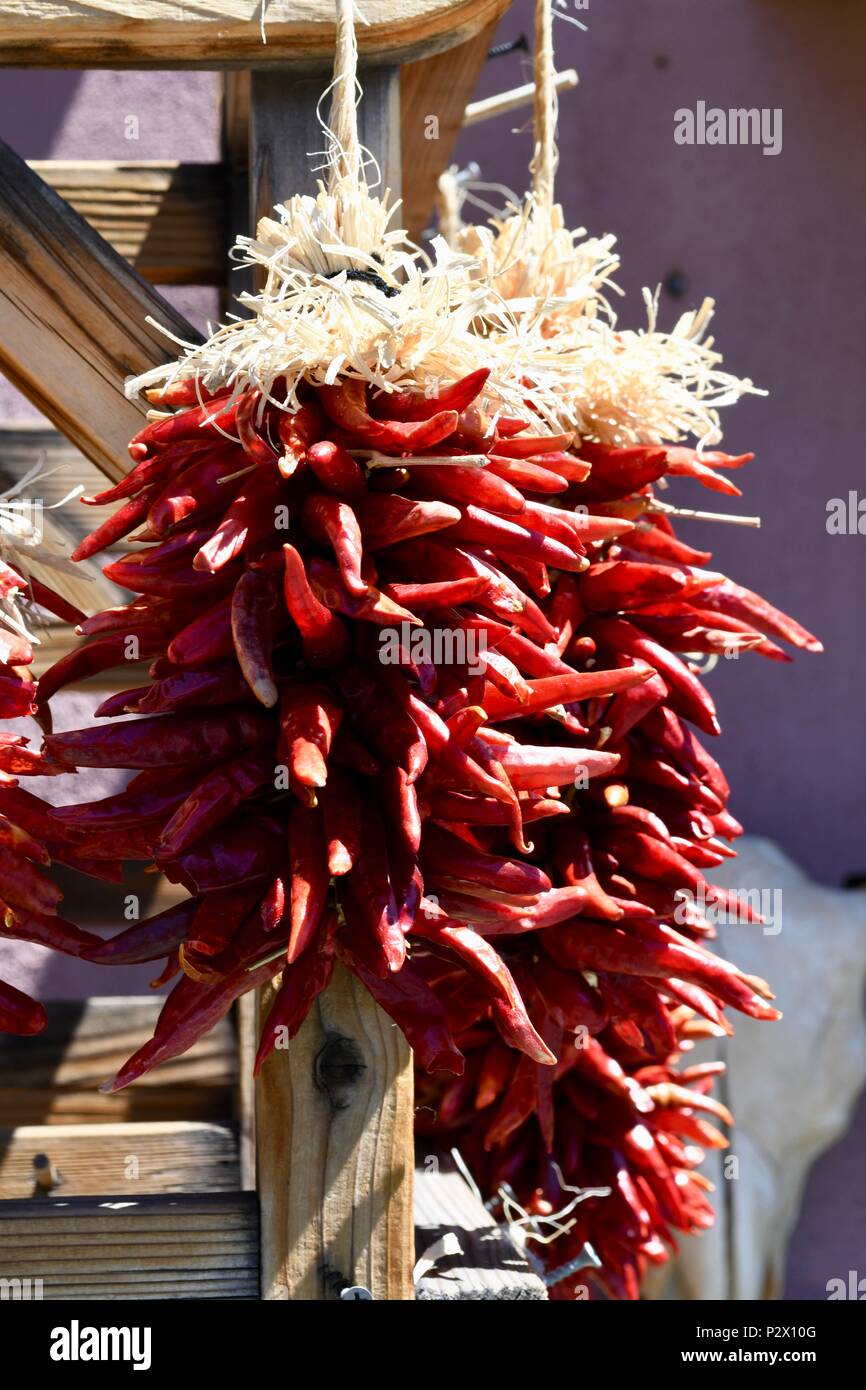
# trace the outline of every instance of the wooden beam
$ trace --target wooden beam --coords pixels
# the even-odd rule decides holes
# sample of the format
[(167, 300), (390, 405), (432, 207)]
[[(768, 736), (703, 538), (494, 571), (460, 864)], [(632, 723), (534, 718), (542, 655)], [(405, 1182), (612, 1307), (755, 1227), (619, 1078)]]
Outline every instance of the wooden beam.
[[(332, 60), (335, 38), (333, 0), (268, 0), (262, 18), (262, 0), (200, 0), (194, 5), (177, 4), (177, 0), (112, 0), (111, 5), (47, 0), (36, 8), (30, 0), (5, 0), (0, 9), (0, 65), (26, 67), (185, 68), (298, 66)], [(502, 0), (368, 0), (362, 9), (367, 23), (358, 23), (358, 46), (364, 61), (398, 63), (461, 44), (501, 12)]]
[(57, 1185), (51, 1188), (57, 1197), (109, 1194), (125, 1197), (159, 1193), (237, 1191), (239, 1187), (238, 1142), (236, 1132), (230, 1125), (173, 1120), (160, 1122), (87, 1124), (63, 1126), (19, 1126), (10, 1130), (0, 1130), (0, 1200), (34, 1196), (34, 1159), (41, 1155), (47, 1160), (46, 1170), (56, 1175)]
[[(266, 1299), (337, 1299), (336, 1281), (366, 1288), (376, 1300), (413, 1298), (413, 1085), (411, 1055), (402, 1033), (372, 1000), (365, 988), (340, 967), (288, 1050), (273, 1052), (262, 1071), (257, 1099), (258, 1133), (258, 1187), (262, 1216), (262, 1296)], [(272, 989), (263, 999), (263, 1015), (272, 1001)]]
[(7, 146), (0, 142), (0, 343), (0, 371), (104, 473), (115, 480), (123, 476), (128, 466), (127, 441), (142, 426), (143, 408), (124, 397), (123, 380), (176, 355), (177, 349), (166, 336), (145, 321), (148, 315), (183, 339), (196, 340), (195, 331), (76, 213)]
[[(92, 997), (85, 1001), (52, 1001), (47, 1026), (41, 1035), (29, 1039), (0, 1034), (0, 1129), (24, 1125), (69, 1125), (128, 1120), (227, 1120), (231, 1118), (238, 1071), (237, 1044), (230, 1019), (224, 1019), (189, 1051), (123, 1091), (108, 1096), (97, 1088), (117, 1072), (122, 1063), (152, 1036), (165, 996)], [(147, 911), (159, 912), (171, 899), (158, 892)], [(76, 921), (87, 915), (76, 913)]]
[(7, 1280), (41, 1279), (40, 1297), (51, 1300), (179, 1298), (256, 1299), (259, 1291), (258, 1256), (258, 1211), (254, 1193), (145, 1195), (120, 1202), (110, 1197), (55, 1197), (0, 1202), (0, 1278)]
[(106, 161), (35, 161), (29, 166), (101, 235), (115, 251), (153, 284), (186, 284), (221, 285), (225, 282), (227, 262), (226, 217), (226, 176), (222, 165), (148, 161), (117, 163)]
[[(225, 284), (228, 241), (226, 211), (230, 179), (246, 174), (250, 72), (237, 70), (224, 74), (225, 164), (189, 164), (176, 161), (31, 161), (30, 166), (151, 284)], [(496, 20), (456, 49), (405, 65), (401, 72), (402, 185), (405, 223), (413, 237), (423, 231), (435, 198), (436, 180), (450, 159), (462, 124), (531, 101), (532, 83), (473, 107), (467, 106), (495, 30)], [(320, 131), (311, 126), (310, 136), (320, 142)], [(573, 75), (562, 74), (563, 87)]]
[(463, 125), (467, 106), (486, 58), (500, 14), (507, 8), (507, 0), (503, 0), (484, 27), (456, 49), (405, 65), (401, 70), (400, 85), (403, 191), (403, 207), (399, 225), (404, 225), (416, 240), (427, 226), (434, 203), (438, 178), (450, 163), (454, 147)]
[[(485, 25), (456, 48), (405, 64), (400, 71), (400, 120), (402, 209), (399, 221), (415, 239), (423, 232), (434, 203), (438, 178), (451, 160), (453, 150), (467, 116), (470, 101), (500, 18), (510, 0), (497, 0)], [(250, 73), (236, 72), (225, 74), (223, 90), (224, 153), (234, 176), (246, 172), (247, 150), (244, 137), (248, 130), (250, 106)], [(321, 146), (321, 129), (310, 119), (305, 132), (312, 150)], [(310, 83), (311, 112), (318, 95), (315, 84), (328, 80), (324, 74)], [(363, 122), (367, 103), (362, 103), (359, 114)], [(369, 135), (365, 135), (365, 143), (372, 148)]]
[[(245, 175), (248, 167), (249, 151), (250, 94), (251, 75), (249, 70), (232, 70), (222, 73), (222, 155), (230, 176)], [(243, 207), (243, 219), (247, 218), (249, 202), (245, 199)]]
[[(235, 1192), (139, 1196), (119, 1203), (117, 1197), (64, 1195), (60, 1192), (44, 1198), (0, 1201), (0, 1279), (42, 1279), (41, 1297), (46, 1300), (180, 1298), (255, 1298), (259, 1297), (260, 1222), (255, 1194)], [(541, 1300), (547, 1296), (544, 1286), (504, 1228), (495, 1226), (476, 1197), (457, 1174), (434, 1171), (425, 1165), (416, 1171), (415, 1237), (419, 1256), (429, 1256), (417, 1284), (417, 1298), (432, 1301)], [(267, 1239), (267, 1218), (262, 1211), (261, 1232)], [(443, 1235), (451, 1237), (445, 1250), (440, 1247)], [(133, 1135), (137, 1126), (117, 1126)], [(439, 1252), (430, 1256), (430, 1248), (439, 1244)]]

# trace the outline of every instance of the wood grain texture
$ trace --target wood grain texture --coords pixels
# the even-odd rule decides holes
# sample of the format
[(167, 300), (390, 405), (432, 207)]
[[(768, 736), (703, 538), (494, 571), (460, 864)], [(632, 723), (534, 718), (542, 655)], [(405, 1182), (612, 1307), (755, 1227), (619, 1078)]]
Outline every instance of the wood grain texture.
[[(176, 0), (89, 0), (89, 4), (67, 0), (5, 0), (0, 9), (0, 65), (38, 67), (275, 67), (331, 60), (335, 39), (333, 0), (268, 0), (265, 12), (266, 44), (261, 39), (261, 0), (200, 0), (194, 5), (179, 4)], [(366, 61), (402, 62), (457, 45), (486, 25), (501, 9), (503, 0), (368, 0), (362, 8), (367, 24), (358, 24), (358, 47)]]
[(230, 1019), (225, 1019), (184, 1055), (170, 1062), (114, 1096), (100, 1093), (98, 1087), (118, 1070), (120, 1065), (152, 1035), (163, 999), (131, 996), (72, 1002), (51, 1002), (48, 1007), (48, 1024), (44, 1032), (30, 1039), (0, 1035), (0, 1127), (41, 1124), (55, 1125), (130, 1119), (153, 1120), (184, 1118), (192, 1120), (227, 1120), (232, 1114), (237, 1072), (237, 1044)]
[(340, 967), (329, 989), (319, 997), (302, 1029), (286, 1050), (273, 1053), (261, 1072), (257, 1101), (259, 1199), (262, 1213), (262, 1296), (266, 1299), (335, 1299), (338, 1295), (325, 1283), (328, 1271), (369, 1290), (377, 1300), (413, 1298), (413, 1093), (411, 1053), (401, 1032), (375, 1004), (365, 989)]
[[(297, 76), (292, 72), (256, 72), (252, 73), (249, 118), (250, 219), (253, 227), (262, 215), (269, 215), (274, 204), (295, 194), (316, 192), (324, 142), (321, 126), (316, 117), (316, 105), (330, 77), (324, 69), (308, 76)], [(388, 66), (361, 70), (359, 78), (365, 94), (358, 111), (359, 138), (362, 144), (375, 154), (381, 173), (380, 189), (389, 188), (399, 197), (401, 161), (400, 144), (400, 99), (398, 69)]]
[(29, 166), (146, 279), (154, 284), (187, 284), (220, 285), (225, 281), (228, 265), (225, 221), (226, 177), (222, 165), (148, 161), (121, 163), (106, 161), (33, 161)]
[(127, 441), (142, 425), (143, 409), (123, 396), (123, 380), (176, 355), (171, 341), (146, 321), (148, 315), (183, 339), (196, 340), (195, 332), (108, 244), (11, 150), (0, 142), (0, 351), (0, 369), (103, 473), (117, 480), (128, 467)]
[[(0, 1279), (42, 1278), (44, 1299), (245, 1298), (259, 1297), (260, 1223), (255, 1193), (183, 1194), (171, 1196), (149, 1195), (130, 1200), (124, 1197), (59, 1195), (36, 1199), (0, 1201)], [(415, 1296), (426, 1301), (544, 1300), (546, 1291), (506, 1232), (493, 1224), (479, 1201), (457, 1174), (433, 1171), (426, 1165), (416, 1172), (415, 1233), (419, 1258), (447, 1234), (452, 1253), (440, 1256), (419, 1278)], [(263, 1210), (261, 1226), (267, 1242), (267, 1216)]]
[(402, 66), (400, 78), (403, 192), (403, 206), (400, 222), (416, 240), (427, 226), (434, 203), (438, 178), (450, 163), (453, 151), (464, 122), (465, 111), (486, 58), (499, 17), (507, 7), (507, 0), (502, 0), (484, 27), (457, 48)]
[(237, 1026), (239, 1075), (236, 1110), (238, 1123), (239, 1163), (239, 1185), (244, 1190), (256, 1190), (256, 1137), (255, 1104), (256, 1085), (253, 1074), (259, 1034), (259, 1002), (256, 992), (252, 991), (242, 996), (237, 1002), (235, 1009)]
[(547, 1299), (546, 1287), (505, 1227), (497, 1224), (463, 1178), (446, 1157), (419, 1153), (415, 1177), (415, 1225), (416, 1251), (419, 1261), (446, 1236), (451, 1236), (451, 1253), (438, 1255), (434, 1266), (422, 1275), (417, 1285), (417, 1298), (428, 1301), (543, 1301)]
[(237, 1191), (240, 1186), (237, 1133), (231, 1125), (183, 1121), (94, 1124), (67, 1126), (21, 1126), (12, 1130), (0, 1130), (0, 1200), (34, 1196), (34, 1156), (46, 1155), (58, 1181), (53, 1194), (58, 1197), (111, 1194), (127, 1199), (141, 1194), (223, 1191)]
[(254, 1194), (238, 1193), (186, 1194), (140, 1197), (134, 1200), (100, 1197), (49, 1198), (0, 1202), (0, 1279), (42, 1279), (42, 1297), (53, 1300), (80, 1299), (254, 1299), (258, 1297), (258, 1210)]

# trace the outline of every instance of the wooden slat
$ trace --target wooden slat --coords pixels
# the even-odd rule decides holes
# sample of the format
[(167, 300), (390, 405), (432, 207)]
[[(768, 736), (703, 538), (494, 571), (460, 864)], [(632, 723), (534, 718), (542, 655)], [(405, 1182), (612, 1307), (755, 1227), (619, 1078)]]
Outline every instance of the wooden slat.
[(403, 206), (400, 222), (416, 240), (427, 225), (434, 203), (438, 178), (448, 165), (464, 121), (465, 111), (486, 58), (499, 18), (507, 7), (508, 0), (502, 0), (483, 28), (456, 49), (407, 64), (401, 69), (400, 88), (403, 187)]
[[(250, 214), (249, 177), (248, 173), (251, 71), (236, 69), (222, 73), (221, 90), (221, 151), (226, 174), (227, 197), (226, 220), (228, 245), (234, 245), (238, 236), (250, 232)], [(223, 308), (235, 312), (234, 298), (252, 289), (252, 277), (249, 268), (235, 264), (224, 284)]]
[(255, 1195), (237, 1192), (222, 1194), (180, 1194), (176, 1196), (145, 1196), (132, 1200), (98, 1197), (51, 1198), (0, 1202), (0, 1279), (41, 1279), (44, 1299), (139, 1299), (258, 1298), (259, 1288), (258, 1263), (258, 1213)]
[(192, 1117), (198, 1120), (221, 1123), (232, 1114), (232, 1094), (228, 1089), (208, 1085), (206, 1076), (198, 1086), (194, 1077), (187, 1077), (182, 1085), (137, 1085), (113, 1095), (106, 1095), (97, 1090), (57, 1089), (51, 1087), (17, 1088), (0, 1086), (0, 1120), (4, 1125), (15, 1124), (62, 1126), (122, 1121), (141, 1122), (171, 1118), (184, 1119)]
[(433, 1268), (423, 1275), (418, 1284), (417, 1298), (431, 1301), (546, 1300), (548, 1291), (504, 1226), (497, 1225), (459, 1173), (441, 1165), (438, 1157), (431, 1168), (420, 1156), (415, 1176), (415, 1224), (416, 1250), (419, 1260), (445, 1236), (451, 1236), (456, 1249), (452, 1253), (439, 1256)]
[(35, 161), (29, 166), (80, 214), (121, 255), (145, 278), (154, 284), (223, 285), (227, 274), (225, 214), (226, 180), (222, 165), (147, 161), (123, 163), (104, 161)]
[(145, 321), (148, 314), (182, 338), (195, 340), (195, 332), (108, 244), (9, 148), (0, 142), (0, 369), (103, 473), (117, 480), (128, 468), (127, 441), (142, 426), (142, 406), (124, 399), (123, 380), (175, 355), (177, 350), (163, 334)]
[(152, 1035), (163, 999), (131, 997), (93, 998), (79, 1003), (49, 1002), (47, 1027), (43, 1033), (29, 1039), (0, 1034), (0, 1126), (7, 1128), (32, 1124), (73, 1125), (90, 1121), (187, 1119), (194, 1120), (227, 1120), (233, 1114), (237, 1069), (237, 1043), (230, 1019), (223, 1020), (190, 1051), (113, 1096), (100, 1093), (98, 1087), (118, 1070), (123, 1061)]
[[(338, 1296), (325, 1280), (328, 1273), (369, 1290), (378, 1300), (413, 1298), (413, 1167), (412, 1144), (413, 1096), (411, 1053), (401, 1032), (375, 1004), (365, 988), (339, 966), (329, 989), (319, 998), (290, 1048), (272, 1053), (262, 1070), (257, 1099), (258, 1137), (258, 1186), (262, 1215), (262, 1292), (264, 1299), (333, 1299)], [(270, 1006), (270, 991), (265, 991), (264, 1010)]]
[(255, 991), (246, 994), (237, 1001), (236, 1014), (238, 1041), (239, 1082), (237, 1096), (237, 1109), (239, 1137), (240, 1188), (253, 1191), (256, 1187), (256, 1141), (254, 1064), (258, 1043), (259, 1002)]
[[(268, 42), (262, 43), (262, 0), (200, 0), (193, 6), (173, 0), (102, 0), (98, 3), (77, 3), (73, 0), (46, 0), (37, 7), (29, 0), (5, 0), (0, 9), (0, 64), (7, 66), (141, 68), (264, 67), (331, 61), (335, 38), (333, 0), (266, 0), (264, 20)], [(367, 23), (358, 23), (358, 48), (365, 58), (380, 61), (403, 62), (457, 45), (486, 25), (499, 9), (502, 0), (368, 0), (362, 10)]]
[(56, 1197), (113, 1194), (126, 1198), (140, 1194), (236, 1191), (240, 1186), (237, 1133), (231, 1126), (184, 1121), (126, 1124), (122, 1123), (66, 1126), (20, 1126), (12, 1130), (0, 1130), (0, 1200), (34, 1196), (34, 1156), (45, 1154), (60, 1182), (53, 1192)]
[[(44, 1299), (243, 1298), (259, 1297), (260, 1224), (255, 1193), (145, 1195), (136, 1198), (57, 1196), (38, 1199), (0, 1201), (0, 1279), (42, 1279)], [(443, 1255), (418, 1279), (417, 1298), (430, 1301), (539, 1300), (547, 1296), (543, 1285), (506, 1232), (495, 1224), (457, 1173), (432, 1170), (426, 1161), (416, 1172), (415, 1239), (419, 1258), (444, 1236), (449, 1235), (454, 1253)], [(261, 1225), (267, 1248), (268, 1219), (265, 1211)]]

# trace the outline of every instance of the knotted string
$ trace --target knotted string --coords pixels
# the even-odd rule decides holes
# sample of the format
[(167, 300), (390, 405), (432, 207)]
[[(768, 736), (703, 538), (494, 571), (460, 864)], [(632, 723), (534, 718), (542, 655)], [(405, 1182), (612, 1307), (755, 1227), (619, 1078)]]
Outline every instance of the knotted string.
[(556, 142), (556, 130), (558, 103), (555, 82), (552, 0), (536, 0), (535, 12), (534, 59), (534, 124), (535, 146), (531, 167), (535, 203), (540, 210), (549, 213), (553, 205), (554, 197), (555, 174), (558, 162)]
[(360, 91), (357, 76), (358, 53), (355, 29), (353, 0), (336, 0), (336, 42), (329, 127), (330, 151), (329, 193), (337, 194), (345, 180), (355, 187), (363, 182), (363, 156), (358, 131), (357, 107)]

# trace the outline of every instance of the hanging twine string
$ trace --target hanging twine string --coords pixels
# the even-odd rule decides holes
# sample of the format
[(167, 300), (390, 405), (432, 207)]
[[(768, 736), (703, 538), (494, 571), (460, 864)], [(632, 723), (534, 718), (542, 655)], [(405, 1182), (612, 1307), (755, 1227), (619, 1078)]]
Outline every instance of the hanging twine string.
[(440, 175), (437, 184), (437, 190), (435, 202), (439, 231), (450, 247), (457, 247), (463, 224), (461, 212), (459, 189), (456, 166), (452, 166)]
[(536, 0), (535, 12), (534, 59), (534, 79), (535, 85), (534, 118), (535, 149), (531, 165), (534, 199), (539, 209), (549, 213), (553, 206), (555, 177), (558, 160), (556, 141), (556, 129), (558, 102), (554, 79), (555, 73), (552, 29), (553, 25), (552, 0)]
[(336, 44), (329, 127), (330, 151), (329, 193), (335, 194), (345, 180), (356, 186), (363, 182), (363, 157), (358, 134), (357, 106), (360, 95), (360, 88), (357, 77), (357, 63), (358, 59), (353, 0), (336, 0)]

